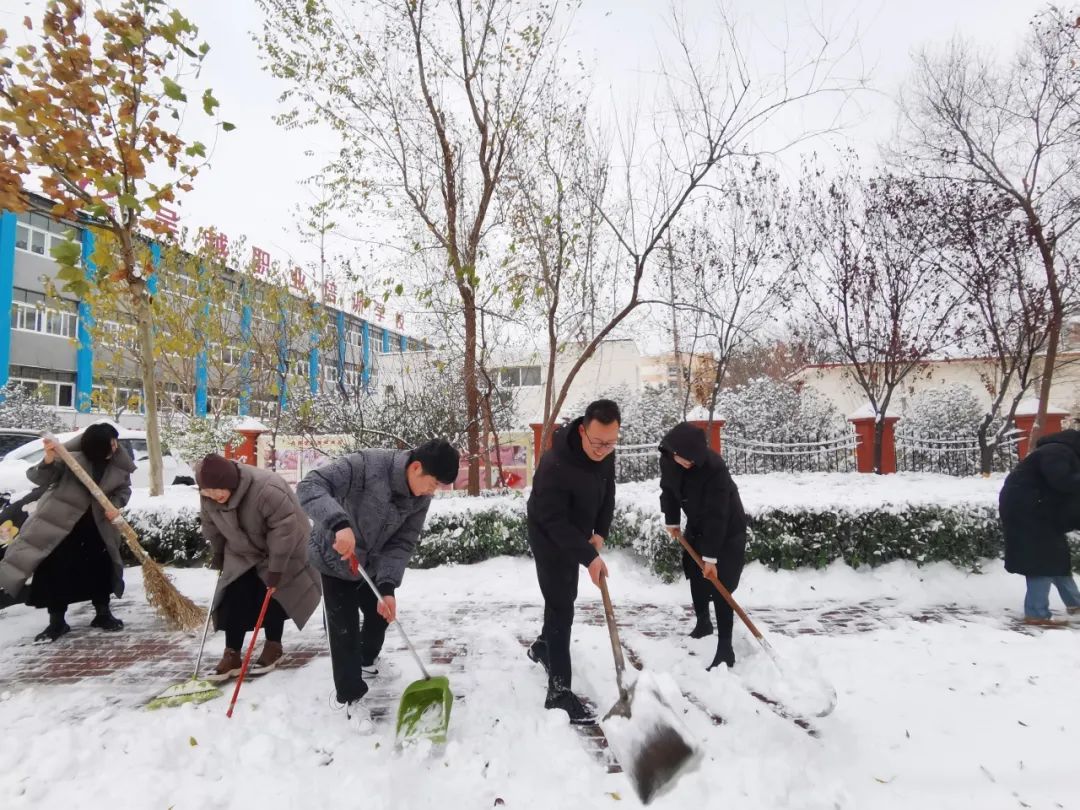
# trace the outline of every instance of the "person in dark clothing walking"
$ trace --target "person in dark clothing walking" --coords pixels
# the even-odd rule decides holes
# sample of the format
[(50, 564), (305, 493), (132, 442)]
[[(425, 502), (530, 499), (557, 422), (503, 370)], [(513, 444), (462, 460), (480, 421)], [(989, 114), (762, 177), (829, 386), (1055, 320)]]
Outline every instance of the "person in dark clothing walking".
[(1066, 537), (1068, 531), (1080, 528), (1080, 430), (1066, 430), (1039, 438), (1036, 448), (1007, 475), (999, 497), (999, 510), (1005, 537), (1005, 567), (1008, 572), (1026, 576), (1027, 589), (1024, 604), (1024, 622), (1029, 625), (1055, 627), (1067, 625), (1069, 620), (1053, 619), (1049, 604), (1050, 585), (1056, 586), (1069, 614), (1080, 618), (1080, 591), (1072, 575), (1070, 551)]
[(290, 617), (301, 630), (320, 602), (319, 576), (306, 560), (310, 523), (290, 485), (277, 473), (232, 461), (217, 454), (209, 454), (200, 462), (196, 471), (200, 494), (202, 532), (213, 553), (211, 568), (221, 571), (211, 606), (216, 628), (225, 630), (225, 651), (209, 681), (222, 682), (240, 674), (245, 634), (254, 628), (269, 588), (274, 588), (263, 623), (265, 640), (261, 653), (250, 669), (250, 675), (263, 675), (275, 669), (284, 653), (282, 642), (285, 620)]
[(527, 507), (528, 540), (535, 562), (539, 586), (544, 599), (544, 624), (540, 635), (527, 651), (530, 659), (543, 664), (548, 673), (548, 686), (544, 708), (565, 710), (573, 723), (593, 723), (595, 718), (572, 691), (570, 644), (580, 565), (586, 568), (594, 584), (599, 586), (601, 576), (607, 576), (607, 568), (599, 553), (608, 534), (614, 513), (615, 476), (614, 457), (622, 417), (617, 404), (610, 400), (597, 400), (588, 406), (584, 415), (555, 432), (551, 448), (543, 455), (537, 469)]
[(26, 471), (30, 481), (47, 490), (0, 563), (0, 589), (11, 597), (6, 603), (23, 597), (28, 605), (48, 610), (50, 624), (36, 636), (36, 641), (54, 641), (71, 631), (65, 617), (69, 605), (90, 600), (96, 611), (90, 626), (113, 633), (122, 629), (124, 623), (110, 612), (110, 593), (120, 597), (124, 592), (123, 567), (119, 550), (119, 534), (112, 522), (131, 495), (130, 474), (136, 467), (118, 443), (117, 428), (104, 422), (88, 426), (83, 433), (65, 445), (114, 505), (105, 511), (66, 465), (57, 459), (52, 440), (45, 440), (42, 462)]
[[(459, 454), (448, 442), (434, 439), (413, 450), (370, 449), (348, 454), (307, 474), (297, 487), (298, 498), (314, 524), (309, 545), (309, 559), (322, 576), (325, 611), (337, 703), (344, 704), (350, 720), (359, 731), (371, 730), (370, 720), (360, 703), (369, 688), (363, 676), (376, 677), (375, 663), (383, 646), (386, 630), (397, 614), (395, 592), (418, 542), (436, 486), (455, 482), (459, 469)], [(365, 569), (383, 597), (381, 602), (351, 565), (354, 561)]]
[(668, 533), (675, 539), (679, 537), (682, 511), (686, 514), (685, 538), (703, 560), (704, 569), (700, 568), (684, 550), (682, 554), (683, 570), (690, 583), (691, 597), (697, 622), (690, 634), (691, 638), (702, 638), (714, 632), (709, 613), (710, 603), (716, 613), (717, 649), (709, 670), (722, 663), (731, 668), (735, 661), (732, 642), (734, 612), (731, 607), (706, 577), (715, 575), (729, 591), (735, 592), (745, 563), (746, 534), (747, 524), (738, 490), (720, 454), (708, 448), (704, 431), (684, 421), (672, 428), (663, 438), (660, 445), (661, 492), (660, 503)]

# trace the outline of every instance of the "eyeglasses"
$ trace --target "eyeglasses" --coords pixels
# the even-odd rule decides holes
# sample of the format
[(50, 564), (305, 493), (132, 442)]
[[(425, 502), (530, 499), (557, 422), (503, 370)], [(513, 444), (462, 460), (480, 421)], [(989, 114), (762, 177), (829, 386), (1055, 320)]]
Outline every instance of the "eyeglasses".
[(583, 427), (583, 431), (592, 446), (599, 451), (606, 451), (615, 449), (617, 445), (617, 440), (613, 441), (598, 441), (593, 439)]

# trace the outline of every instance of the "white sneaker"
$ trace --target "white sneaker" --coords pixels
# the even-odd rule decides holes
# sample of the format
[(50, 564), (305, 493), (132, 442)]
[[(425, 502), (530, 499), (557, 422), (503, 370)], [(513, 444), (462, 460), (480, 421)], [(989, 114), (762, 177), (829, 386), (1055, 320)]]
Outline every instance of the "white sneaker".
[(363, 678), (368, 681), (380, 680), (385, 681), (392, 681), (397, 679), (400, 675), (400, 671), (393, 661), (385, 657), (379, 657), (372, 665), (362, 667)]
[(375, 725), (371, 717), (370, 711), (363, 705), (361, 701), (354, 701), (345, 705), (345, 709), (347, 720), (350, 726), (357, 735), (367, 736), (375, 733)]

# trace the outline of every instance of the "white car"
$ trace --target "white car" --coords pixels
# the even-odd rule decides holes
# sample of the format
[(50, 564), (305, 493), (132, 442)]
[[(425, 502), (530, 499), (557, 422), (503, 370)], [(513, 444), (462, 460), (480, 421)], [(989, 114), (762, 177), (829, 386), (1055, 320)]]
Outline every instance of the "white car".
[[(32, 466), (40, 462), (44, 455), (43, 441), (38, 437), (9, 452), (0, 463), (0, 492), (19, 492), (31, 489), (33, 485), (26, 476), (26, 471)], [(136, 469), (131, 476), (133, 488), (149, 488), (149, 456), (145, 431), (126, 429), (111, 423), (117, 429), (119, 436), (118, 441), (135, 463)], [(194, 478), (194, 473), (190, 467), (166, 449), (163, 459), (163, 480), (165, 485), (171, 484), (176, 476), (188, 476)], [(81, 434), (83, 429), (57, 434), (58, 441), (64, 442)]]

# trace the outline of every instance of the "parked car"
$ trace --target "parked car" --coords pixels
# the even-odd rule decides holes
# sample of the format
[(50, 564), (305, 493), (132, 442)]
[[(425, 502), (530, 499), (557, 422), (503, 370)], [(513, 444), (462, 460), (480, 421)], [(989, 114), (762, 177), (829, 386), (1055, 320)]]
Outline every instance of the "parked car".
[(11, 428), (13, 429), (0, 429), (0, 462), (10, 452), (39, 437), (40, 433), (34, 430)]
[[(44, 444), (40, 438), (34, 438), (7, 453), (0, 462), (0, 492), (17, 492), (29, 489), (31, 485), (25, 472), (32, 466), (40, 462), (44, 456)], [(119, 434), (118, 441), (135, 463), (136, 469), (132, 476), (132, 486), (138, 488), (149, 488), (149, 455), (145, 431), (122, 428), (114, 424)], [(194, 476), (193, 469), (163, 447), (163, 480), (167, 486), (178, 476)], [(81, 434), (81, 430), (57, 434), (58, 441), (63, 442)]]

